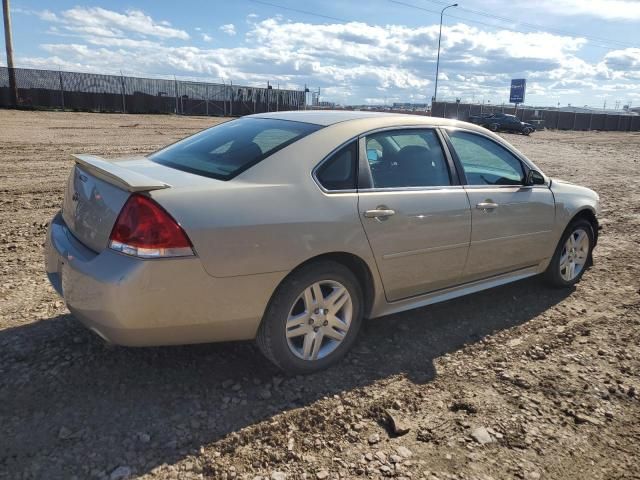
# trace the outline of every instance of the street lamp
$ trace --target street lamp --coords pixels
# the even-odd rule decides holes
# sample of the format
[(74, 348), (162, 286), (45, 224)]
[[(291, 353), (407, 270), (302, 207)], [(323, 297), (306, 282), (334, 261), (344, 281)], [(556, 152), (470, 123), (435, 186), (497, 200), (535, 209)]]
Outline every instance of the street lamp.
[(433, 99), (433, 104), (437, 99), (437, 88), (438, 84), (439, 66), (440, 51), (441, 39), (442, 30), (443, 14), (446, 9), (453, 7), (457, 7), (458, 5), (457, 3), (446, 6), (441, 11), (440, 25), (438, 46), (437, 59), (436, 72), (435, 83), (435, 87)]

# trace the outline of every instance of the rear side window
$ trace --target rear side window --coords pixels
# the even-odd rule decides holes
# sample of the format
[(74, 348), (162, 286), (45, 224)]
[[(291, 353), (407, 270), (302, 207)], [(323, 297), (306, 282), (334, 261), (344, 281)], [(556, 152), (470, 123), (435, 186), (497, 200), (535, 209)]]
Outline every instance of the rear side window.
[(320, 166), (316, 174), (316, 177), (321, 185), (328, 190), (351, 190), (356, 188), (357, 145), (355, 140), (334, 154)]
[(152, 161), (174, 168), (196, 174), (226, 180), (232, 178), (286, 146), (321, 128), (321, 126), (307, 123), (275, 119), (242, 118), (226, 122), (203, 131), (167, 147), (149, 156)]
[(449, 186), (451, 182), (446, 159), (437, 136), (433, 129), (411, 129), (407, 130), (393, 130), (372, 134), (366, 138), (367, 159), (370, 167), (374, 188), (428, 187), (433, 186)]

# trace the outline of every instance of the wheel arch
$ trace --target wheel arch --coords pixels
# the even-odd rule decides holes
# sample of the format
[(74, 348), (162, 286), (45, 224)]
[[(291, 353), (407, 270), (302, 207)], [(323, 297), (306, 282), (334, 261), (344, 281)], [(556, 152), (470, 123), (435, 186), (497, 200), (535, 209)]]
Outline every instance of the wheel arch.
[(583, 219), (588, 221), (591, 225), (593, 230), (594, 240), (594, 248), (596, 245), (598, 240), (599, 228), (599, 223), (596, 215), (594, 211), (587, 207), (578, 211), (570, 220), (569, 224), (579, 219)]
[(364, 318), (368, 318), (372, 310), (375, 297), (375, 285), (372, 271), (366, 261), (356, 255), (351, 253), (338, 251), (339, 252), (330, 252), (317, 255), (306, 260), (295, 267), (280, 282), (272, 294), (269, 303), (272, 301), (278, 289), (287, 279), (301, 268), (311, 264), (326, 261), (333, 261), (342, 264), (352, 272), (355, 276), (362, 289), (364, 306), (363, 311)]

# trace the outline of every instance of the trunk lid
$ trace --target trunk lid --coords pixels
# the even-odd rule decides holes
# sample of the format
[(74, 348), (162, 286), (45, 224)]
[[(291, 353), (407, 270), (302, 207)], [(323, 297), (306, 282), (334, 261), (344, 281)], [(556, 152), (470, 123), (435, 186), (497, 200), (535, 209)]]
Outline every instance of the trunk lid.
[(130, 157), (113, 160), (108, 160), (92, 155), (74, 155), (77, 162), (68, 178), (62, 210), (63, 219), (72, 234), (89, 248), (97, 252), (107, 248), (110, 235), (116, 220), (125, 203), (132, 193), (171, 188), (175, 185), (184, 186), (196, 186), (205, 180), (211, 183), (212, 179), (205, 179), (155, 163), (144, 157)]

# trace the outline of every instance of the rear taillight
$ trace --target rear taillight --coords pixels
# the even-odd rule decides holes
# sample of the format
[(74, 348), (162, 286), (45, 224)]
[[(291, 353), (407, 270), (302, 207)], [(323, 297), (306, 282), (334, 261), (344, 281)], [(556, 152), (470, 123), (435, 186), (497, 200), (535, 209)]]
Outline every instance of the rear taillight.
[(133, 256), (148, 258), (190, 256), (194, 254), (191, 243), (183, 229), (163, 208), (150, 198), (139, 194), (134, 194), (127, 200), (118, 217), (111, 233), (109, 247), (114, 250)]

